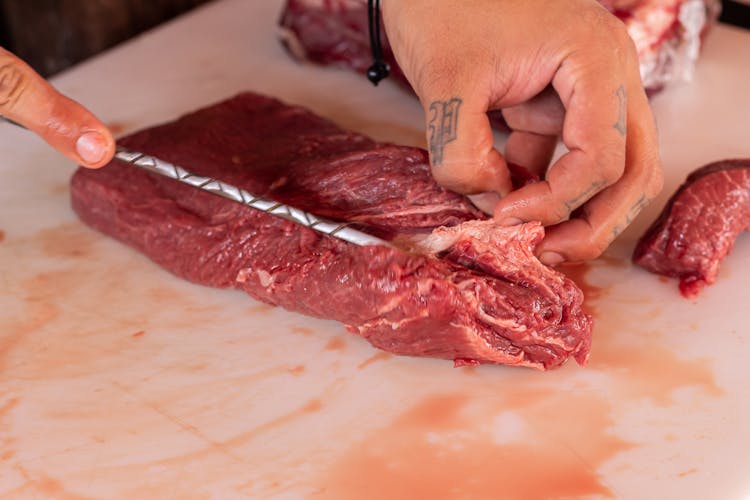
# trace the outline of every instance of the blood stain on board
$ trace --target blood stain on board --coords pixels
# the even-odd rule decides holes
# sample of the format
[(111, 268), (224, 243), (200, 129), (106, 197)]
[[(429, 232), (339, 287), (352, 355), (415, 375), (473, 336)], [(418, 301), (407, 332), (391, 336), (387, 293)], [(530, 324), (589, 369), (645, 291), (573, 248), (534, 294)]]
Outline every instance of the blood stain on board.
[(3, 372), (8, 358), (13, 349), (21, 343), (26, 336), (40, 329), (49, 324), (59, 316), (60, 312), (59, 307), (53, 304), (50, 304), (36, 297), (29, 297), (25, 310), (21, 318), (12, 318), (5, 320), (0, 320), (0, 372)]
[(603, 482), (597, 471), (604, 463), (633, 446), (612, 434), (611, 408), (604, 398), (552, 389), (527, 389), (522, 392), (504, 391), (492, 396), (478, 398), (459, 393), (427, 397), (347, 450), (320, 479), (324, 498), (497, 498), (526, 500), (591, 496), (615, 497), (615, 493)]
[[(183, 287), (149, 287), (152, 270), (137, 256), (113, 254), (104, 259), (99, 251), (97, 233), (78, 223), (68, 223), (39, 231), (27, 237), (16, 238), (11, 243), (25, 265), (13, 266), (7, 273), (9, 287), (1, 292), (11, 298), (4, 314), (0, 314), (0, 370), (12, 370), (13, 376), (32, 378), (99, 371), (99, 364), (131, 363), (124, 354), (126, 349), (143, 349), (132, 341), (129, 333), (146, 330), (155, 324), (164, 329), (185, 328), (197, 329), (202, 325), (214, 325), (221, 308), (184, 293)], [(33, 349), (33, 357), (23, 357), (29, 348)], [(46, 262), (43, 267), (36, 262)]]
[(7, 462), (16, 456), (16, 450), (14, 446), (16, 442), (16, 438), (7, 430), (12, 429), (12, 423), (8, 417), (19, 405), (20, 399), (17, 397), (11, 397), (0, 403), (0, 429), (5, 429), (6, 432), (0, 433), (0, 450), (3, 450), (0, 454), (0, 462)]
[(69, 223), (42, 230), (33, 236), (34, 243), (39, 245), (45, 256), (52, 257), (82, 258), (91, 255), (97, 237), (96, 233), (79, 223)]
[(303, 374), (307, 368), (303, 365), (299, 365), (288, 368), (288, 372), (291, 374), (295, 376), (299, 376)]
[(294, 333), (299, 334), (306, 336), (310, 336), (314, 335), (314, 331), (311, 328), (298, 326), (292, 326), (290, 330)]
[(53, 196), (68, 196), (70, 193), (70, 186), (68, 182), (62, 183), (56, 183), (50, 188), (49, 193)]
[(607, 318), (600, 319), (599, 337), (592, 350), (590, 367), (612, 374), (621, 392), (633, 398), (647, 398), (659, 405), (666, 406), (673, 402), (674, 392), (678, 389), (691, 387), (700, 389), (706, 394), (716, 397), (723, 395), (723, 391), (718, 387), (709, 361), (705, 359), (685, 359), (678, 356), (673, 346), (665, 344), (663, 335), (657, 331), (645, 329), (628, 328), (627, 317), (610, 311)]
[(0, 230), (0, 243), (2, 243), (5, 239), (5, 232), (2, 230)]
[(66, 490), (62, 481), (43, 474), (35, 474), (39, 477), (33, 477), (23, 468), (17, 465), (16, 469), (21, 472), (25, 480), (24, 484), (12, 490), (4, 492), (15, 498), (53, 498), (63, 500), (89, 500), (93, 497), (79, 495)]
[(455, 368), (458, 370), (462, 373), (468, 375), (473, 375), (475, 374), (477, 370), (477, 366), (475, 365), (464, 365), (460, 367)]
[(144, 336), (146, 332), (144, 330), (140, 330), (131, 334), (131, 338), (132, 337), (136, 338)]
[(254, 305), (249, 306), (245, 309), (251, 314), (256, 315), (267, 315), (276, 308), (271, 305), (260, 302)]
[(328, 351), (333, 351), (342, 350), (346, 347), (346, 343), (342, 337), (338, 336), (331, 338), (323, 348)]
[(6, 400), (0, 404), (0, 419), (6, 416), (13, 410), (18, 406), (20, 400), (17, 396)]
[[(269, 420), (251, 430), (237, 435), (227, 440), (220, 443), (222, 447), (226, 448), (239, 446), (275, 428), (282, 427), (296, 420), (311, 414), (319, 412), (323, 407), (321, 400), (316, 398), (308, 401), (303, 405), (297, 409), (290, 412)], [(190, 455), (193, 458), (204, 454), (205, 450), (200, 451)]]
[(114, 121), (107, 124), (106, 123), (107, 127), (115, 137), (120, 135), (131, 127), (128, 123), (119, 121)]
[[(23, 301), (20, 310), (13, 313), (0, 316), (0, 372), (4, 368), (13, 350), (23, 342), (26, 337), (42, 329), (58, 319), (61, 314), (61, 297), (66, 296), (57, 289), (55, 279), (50, 279), (58, 274), (53, 272), (39, 273), (23, 280), (26, 267), (21, 265), (13, 268), (13, 277), (9, 274), (7, 279), (18, 288), (8, 290), (14, 297)], [(20, 255), (29, 255), (40, 249), (44, 255), (66, 256), (71, 248), (64, 244), (57, 245), (61, 233), (68, 233), (72, 225), (67, 224), (40, 231), (31, 237), (18, 240), (14, 243), (18, 248)], [(85, 249), (91, 245), (84, 235), (81, 239), (81, 245)], [(16, 279), (15, 274), (20, 275)]]
[(591, 270), (591, 265), (587, 263), (577, 263), (573, 264), (566, 264), (560, 265), (557, 269), (574, 282), (582, 290), (584, 297), (584, 309), (586, 313), (596, 317), (595, 311), (593, 308), (593, 303), (606, 296), (609, 292), (607, 288), (594, 285), (589, 282), (586, 277)]
[(723, 394), (717, 384), (709, 361), (702, 358), (687, 359), (680, 356), (676, 345), (669, 342), (665, 335), (650, 326), (661, 313), (661, 309), (646, 298), (640, 297), (635, 301), (626, 303), (604, 300), (611, 292), (611, 288), (592, 284), (588, 277), (595, 264), (584, 264), (573, 266), (561, 266), (560, 270), (579, 285), (586, 298), (585, 311), (594, 317), (593, 341), (588, 369), (595, 369), (611, 376), (621, 395), (637, 399), (646, 398), (659, 405), (665, 406), (672, 403), (674, 391), (684, 388), (698, 388), (708, 395), (717, 397)]
[(698, 469), (694, 468), (692, 468), (681, 472), (676, 475), (679, 477), (685, 477), (694, 474), (698, 472)]
[(358, 365), (358, 369), (361, 370), (374, 363), (378, 361), (386, 360), (390, 359), (394, 356), (388, 352), (380, 351), (370, 357)]

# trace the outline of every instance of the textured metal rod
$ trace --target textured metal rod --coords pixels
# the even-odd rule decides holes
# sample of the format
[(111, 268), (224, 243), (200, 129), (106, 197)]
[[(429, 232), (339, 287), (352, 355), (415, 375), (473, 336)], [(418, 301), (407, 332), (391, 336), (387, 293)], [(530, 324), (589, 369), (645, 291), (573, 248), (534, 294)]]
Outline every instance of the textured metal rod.
[(181, 167), (142, 153), (126, 149), (118, 146), (116, 150), (115, 158), (134, 166), (181, 182), (272, 215), (288, 220), (322, 233), (360, 246), (373, 245), (392, 246), (388, 242), (349, 227), (347, 223), (343, 223), (327, 220), (293, 207), (257, 196), (239, 188), (215, 179), (194, 174)]
[[(374, 245), (393, 246), (388, 242), (348, 227), (348, 223), (343, 223), (327, 220), (293, 207), (256, 196), (244, 190), (218, 180), (193, 174), (183, 168), (150, 156), (121, 147), (117, 145), (115, 158), (142, 169), (168, 177), (192, 186), (270, 214), (360, 246)], [(26, 129), (21, 125), (1, 115), (0, 122), (5, 122)]]

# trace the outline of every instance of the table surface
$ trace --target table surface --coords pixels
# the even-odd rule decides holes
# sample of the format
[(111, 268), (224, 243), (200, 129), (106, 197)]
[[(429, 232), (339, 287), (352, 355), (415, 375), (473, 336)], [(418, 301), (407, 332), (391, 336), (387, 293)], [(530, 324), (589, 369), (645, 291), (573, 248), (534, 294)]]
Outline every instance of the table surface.
[[(627, 260), (636, 239), (687, 173), (707, 162), (730, 157), (750, 157), (750, 32), (719, 26), (711, 33), (693, 83), (675, 85), (653, 98), (666, 172), (666, 191), (606, 253), (578, 274), (596, 319), (591, 363), (584, 368), (571, 364), (550, 373), (504, 367), (453, 368), (447, 361), (394, 357), (377, 351), (335, 322), (318, 320), (261, 305), (239, 292), (215, 290), (182, 282), (135, 252), (81, 225), (69, 207), (68, 182), (74, 166), (28, 133), (0, 125), (0, 373), (0, 496), (4, 498), (552, 498), (746, 498), (750, 493), (750, 387), (746, 382), (750, 349), (744, 317), (744, 283), (750, 276), (750, 239), (741, 235), (716, 284), (691, 302), (678, 295), (676, 285), (633, 267)], [(365, 79), (347, 72), (293, 63), (278, 46), (275, 25), (282, 1), (223, 0), (209, 5), (54, 78), (59, 89), (86, 104), (120, 134), (158, 123), (247, 89), (302, 104), (344, 126), (386, 141), (423, 146), (423, 117), (416, 100), (389, 82), (373, 89)]]

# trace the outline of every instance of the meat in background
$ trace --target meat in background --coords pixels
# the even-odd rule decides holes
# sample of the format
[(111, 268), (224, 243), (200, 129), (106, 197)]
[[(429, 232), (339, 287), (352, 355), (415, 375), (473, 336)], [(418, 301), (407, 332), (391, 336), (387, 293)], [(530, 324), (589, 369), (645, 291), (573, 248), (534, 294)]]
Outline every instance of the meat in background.
[[(655, 91), (672, 81), (689, 79), (697, 62), (703, 35), (719, 14), (719, 0), (601, 0), (602, 4), (624, 22), (636, 46), (640, 61), (642, 81), (647, 89)], [(320, 64), (347, 67), (363, 74), (372, 63), (369, 42), (366, 0), (287, 0), (280, 22), (284, 44), (295, 57)], [(395, 61), (385, 36), (384, 44), (384, 58), (391, 66), (396, 80), (408, 85)]]
[(680, 292), (686, 297), (695, 297), (704, 286), (714, 284), (722, 261), (731, 251), (738, 234), (750, 228), (750, 159), (720, 161), (707, 165), (691, 173), (685, 182), (670, 199), (660, 216), (639, 240), (633, 256), (634, 262), (652, 272), (680, 279)]

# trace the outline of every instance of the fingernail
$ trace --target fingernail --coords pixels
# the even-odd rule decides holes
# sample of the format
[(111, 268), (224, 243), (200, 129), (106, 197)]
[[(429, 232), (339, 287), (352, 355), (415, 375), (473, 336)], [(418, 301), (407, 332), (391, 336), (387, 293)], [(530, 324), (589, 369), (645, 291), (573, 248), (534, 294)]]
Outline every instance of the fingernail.
[(521, 224), (525, 221), (515, 217), (509, 217), (499, 221), (499, 224), (505, 226), (511, 226)]
[(483, 193), (468, 195), (468, 197), (473, 204), (478, 208), (487, 214), (492, 215), (495, 207), (500, 198), (496, 193), (486, 192), (488, 193)]
[(106, 153), (106, 142), (103, 136), (97, 132), (91, 131), (85, 133), (79, 137), (76, 143), (76, 151), (83, 161), (90, 164), (94, 164), (102, 160)]
[(540, 255), (539, 259), (542, 263), (549, 266), (553, 266), (557, 265), (561, 263), (565, 260), (561, 254), (554, 252), (544, 252)]

